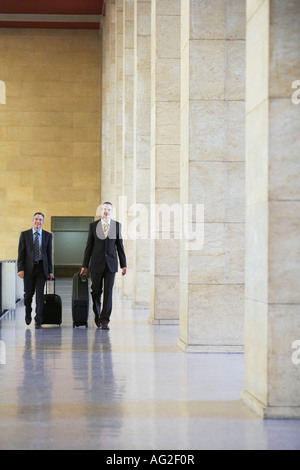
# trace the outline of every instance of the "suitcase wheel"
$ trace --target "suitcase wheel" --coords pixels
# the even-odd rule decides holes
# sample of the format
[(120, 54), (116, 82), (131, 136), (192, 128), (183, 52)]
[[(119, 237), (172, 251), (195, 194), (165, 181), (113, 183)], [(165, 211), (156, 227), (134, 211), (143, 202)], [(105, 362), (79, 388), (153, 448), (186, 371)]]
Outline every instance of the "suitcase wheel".
[(75, 322), (73, 322), (73, 328), (77, 327), (84, 326), (87, 328), (88, 328), (88, 323), (83, 324)]

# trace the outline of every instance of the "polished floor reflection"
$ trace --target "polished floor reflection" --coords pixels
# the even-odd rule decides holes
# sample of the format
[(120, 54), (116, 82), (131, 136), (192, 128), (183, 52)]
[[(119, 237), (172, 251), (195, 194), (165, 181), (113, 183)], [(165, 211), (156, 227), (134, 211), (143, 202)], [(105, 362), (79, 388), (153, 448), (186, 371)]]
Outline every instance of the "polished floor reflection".
[(148, 324), (148, 311), (132, 309), (130, 302), (115, 295), (111, 327), (109, 332), (96, 329), (90, 314), (89, 328), (72, 329), (71, 312), (71, 279), (57, 280), (57, 290), (63, 301), (63, 323), (61, 327), (45, 327), (41, 330), (35, 330), (33, 325), (26, 327), (24, 320), (24, 306), (19, 306), (16, 311), (6, 314), (0, 321), (0, 339), (2, 347), (2, 360), (0, 364), (0, 449), (80, 449), (137, 450), (266, 449), (300, 449), (300, 421), (276, 420), (262, 421), (240, 401), (240, 393), (243, 388), (244, 358), (242, 354), (185, 354), (177, 348), (178, 326), (153, 326)]

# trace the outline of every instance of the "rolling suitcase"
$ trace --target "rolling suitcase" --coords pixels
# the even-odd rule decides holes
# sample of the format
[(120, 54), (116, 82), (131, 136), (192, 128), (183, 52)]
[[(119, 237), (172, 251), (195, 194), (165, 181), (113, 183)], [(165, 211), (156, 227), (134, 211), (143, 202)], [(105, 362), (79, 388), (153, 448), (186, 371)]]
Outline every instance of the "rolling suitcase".
[(45, 324), (54, 325), (61, 325), (62, 321), (62, 304), (61, 297), (55, 293), (55, 280), (49, 282), (53, 282), (54, 288), (54, 293), (52, 294), (48, 293), (48, 282), (46, 282), (46, 293), (44, 299), (43, 316), (42, 325), (47, 325)]
[(77, 327), (82, 326), (88, 327), (89, 299), (88, 282), (88, 277), (84, 276), (77, 272), (73, 277), (72, 303), (73, 328)]

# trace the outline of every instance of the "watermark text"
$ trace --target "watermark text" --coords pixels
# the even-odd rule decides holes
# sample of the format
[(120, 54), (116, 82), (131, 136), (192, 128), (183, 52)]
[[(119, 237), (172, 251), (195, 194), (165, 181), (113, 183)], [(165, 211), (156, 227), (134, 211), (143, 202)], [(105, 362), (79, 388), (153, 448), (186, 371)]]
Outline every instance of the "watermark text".
[(0, 82), (0, 104), (6, 104), (6, 88), (5, 81), (4, 83), (1, 79)]
[(295, 365), (300, 365), (300, 340), (297, 340), (292, 343), (292, 349), (294, 349), (295, 350), (292, 355), (292, 363)]
[(0, 365), (5, 365), (6, 363), (6, 345), (4, 341), (0, 340)]
[(292, 94), (292, 103), (296, 105), (299, 105), (300, 103), (300, 80), (294, 80), (292, 84), (292, 88), (297, 90)]
[[(142, 204), (134, 204), (128, 207), (128, 201), (126, 195), (119, 198), (117, 219), (122, 223), (122, 239), (127, 240), (183, 240), (186, 251), (198, 251), (203, 249), (204, 245), (204, 204), (171, 204), (152, 204), (148, 205)], [(96, 233), (99, 238), (105, 237), (100, 226)], [(96, 215), (100, 215), (101, 211), (101, 205), (96, 210)], [(114, 237), (111, 226), (109, 238)]]

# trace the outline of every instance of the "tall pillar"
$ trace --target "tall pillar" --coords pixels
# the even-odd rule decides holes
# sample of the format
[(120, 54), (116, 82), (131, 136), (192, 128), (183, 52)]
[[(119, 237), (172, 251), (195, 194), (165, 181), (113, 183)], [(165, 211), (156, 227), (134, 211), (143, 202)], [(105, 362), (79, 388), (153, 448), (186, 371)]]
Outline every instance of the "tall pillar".
[(101, 199), (114, 199), (115, 195), (115, 158), (110, 157), (115, 155), (115, 0), (108, 0), (106, 7), (106, 17), (103, 23), (102, 35), (103, 43), (102, 49), (103, 71), (103, 78), (102, 85), (103, 89), (102, 118), (102, 160), (101, 164), (102, 168), (101, 189)]
[(110, 9), (110, 50), (110, 63), (109, 74), (110, 78), (109, 83), (109, 123), (109, 147), (108, 145), (109, 152), (107, 160), (110, 174), (109, 179), (109, 186), (106, 191), (108, 192), (104, 196), (105, 200), (114, 201), (116, 198), (116, 46), (115, 48), (116, 35), (115, 31), (116, 25), (116, 0), (111, 0)]
[[(244, 75), (245, 61), (245, 0), (227, 1), (181, 0), (182, 12), (182, 29), (181, 52), (182, 62), (181, 87), (181, 206), (192, 208), (190, 224), (199, 239), (189, 245), (183, 237), (181, 244), (180, 320), (180, 332), (179, 347), (188, 352), (242, 352), (244, 343), (243, 330), (244, 302), (244, 149), (245, 79)], [(196, 212), (197, 205), (204, 205), (204, 219), (201, 210)], [(201, 234), (204, 227), (204, 243), (201, 247)]]
[[(127, 219), (127, 226), (131, 225), (131, 217), (130, 209), (134, 203), (134, 174), (133, 170), (134, 156), (134, 140), (133, 136), (134, 122), (134, 0), (124, 0), (123, 7), (123, 100), (123, 149), (124, 175), (123, 185), (124, 193), (123, 195), (126, 199), (126, 206), (129, 210), (126, 215)], [(123, 294), (128, 298), (133, 299), (133, 278), (134, 256), (134, 244), (132, 239), (123, 232), (125, 236), (124, 242), (127, 260), (128, 270), (127, 274), (123, 279)]]
[(246, 369), (244, 401), (264, 418), (300, 418), (299, 364), (293, 358), (294, 346), (300, 339), (300, 258), (300, 105), (292, 99), (294, 82), (300, 79), (299, 45), (300, 41), (300, 2), (296, 0), (286, 2), (265, 0), (260, 2), (249, 0), (247, 4), (247, 83), (246, 100), (247, 104), (246, 121), (246, 175), (247, 181), (246, 204), (247, 222), (246, 245), (246, 304), (245, 347)]
[[(106, 163), (107, 147), (108, 122), (107, 99), (107, 92), (109, 76), (108, 57), (109, 22), (107, 21), (106, 17), (102, 24), (101, 30), (102, 42), (102, 104), (101, 102), (102, 107), (101, 148), (101, 185), (100, 189), (101, 199), (103, 196), (103, 189), (109, 176), (109, 174)], [(107, 2), (107, 9), (109, 8), (109, 4)], [(108, 15), (109, 10), (107, 10), (107, 15)]]
[(124, 96), (123, 82), (124, 76), (123, 69), (124, 39), (123, 30), (124, 24), (123, 20), (124, 8), (123, 0), (116, 0), (116, 38), (115, 42), (116, 52), (116, 80), (115, 78), (116, 87), (115, 91), (116, 95), (116, 130), (115, 134), (116, 138), (116, 197), (115, 201), (111, 201), (115, 204), (117, 211), (119, 210), (119, 197), (124, 195), (124, 164), (123, 160), (124, 156), (123, 147), (123, 104)]
[[(116, 217), (122, 224), (124, 222), (123, 218), (119, 219), (120, 209), (119, 202), (120, 204), (120, 199), (124, 194), (124, 154), (123, 147), (124, 149), (123, 132), (123, 112), (124, 90), (123, 86), (124, 76), (123, 56), (124, 54), (124, 37), (123, 33), (124, 25), (123, 17), (124, 11), (124, 4), (123, 0), (116, 0), (116, 10), (115, 47), (116, 63), (115, 74), (116, 72), (115, 82), (116, 86), (115, 91), (115, 99), (116, 111), (115, 109), (116, 121), (115, 135), (116, 143), (115, 151), (116, 171), (116, 187), (115, 200), (111, 202), (115, 205)], [(123, 281), (121, 275), (117, 276), (116, 275), (115, 288), (121, 292), (123, 287)]]
[[(150, 174), (151, 152), (151, 0), (135, 0), (135, 54), (134, 109), (134, 180), (135, 184), (134, 191), (136, 210), (136, 225), (137, 233), (134, 242), (134, 278), (133, 282), (134, 288), (134, 306), (141, 308), (150, 308), (150, 253), (149, 222), (146, 215), (150, 213)], [(140, 229), (145, 227), (145, 232)], [(140, 222), (143, 226), (139, 226)]]
[[(180, 242), (178, 234), (175, 230), (171, 211), (174, 205), (180, 205), (180, 40), (180, 10), (181, 0), (166, 1), (152, 0), (152, 60), (151, 79), (152, 83), (151, 102), (151, 205), (153, 209), (156, 205), (155, 213), (159, 223), (155, 226), (152, 219), (151, 262), (151, 308), (150, 321), (154, 323), (178, 323), (179, 317), (179, 246)], [(157, 216), (160, 210), (161, 217)]]

